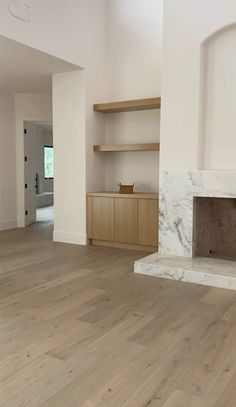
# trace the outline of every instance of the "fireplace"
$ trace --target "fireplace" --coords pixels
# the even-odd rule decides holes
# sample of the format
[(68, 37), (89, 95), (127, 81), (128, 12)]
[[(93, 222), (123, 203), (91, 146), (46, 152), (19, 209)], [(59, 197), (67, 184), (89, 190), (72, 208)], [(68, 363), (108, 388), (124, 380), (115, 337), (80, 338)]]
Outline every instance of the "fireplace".
[(236, 260), (236, 198), (221, 198), (199, 197), (194, 197), (193, 218), (193, 255), (197, 257), (206, 257), (230, 260)]
[(222, 171), (200, 171), (162, 171), (160, 182), (159, 213), (159, 252), (135, 262), (135, 272), (164, 278), (216, 287), (236, 290), (236, 170)]

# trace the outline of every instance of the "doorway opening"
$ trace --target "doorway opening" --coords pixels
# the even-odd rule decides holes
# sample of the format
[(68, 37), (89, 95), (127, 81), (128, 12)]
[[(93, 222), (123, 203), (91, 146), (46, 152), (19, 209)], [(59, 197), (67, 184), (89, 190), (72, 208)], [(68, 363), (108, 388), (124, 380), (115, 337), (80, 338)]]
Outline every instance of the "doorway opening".
[(36, 222), (51, 224), (53, 227), (54, 215), (54, 210), (53, 206), (54, 200), (54, 159), (53, 136), (53, 128), (51, 122), (24, 121), (24, 175), (25, 197), (25, 225), (27, 226)]

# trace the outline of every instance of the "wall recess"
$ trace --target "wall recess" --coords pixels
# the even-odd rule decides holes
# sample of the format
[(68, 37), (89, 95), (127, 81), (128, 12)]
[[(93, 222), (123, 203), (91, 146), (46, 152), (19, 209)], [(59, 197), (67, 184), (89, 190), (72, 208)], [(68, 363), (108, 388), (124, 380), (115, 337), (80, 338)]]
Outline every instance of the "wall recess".
[(206, 170), (230, 170), (236, 168), (235, 159), (235, 150), (234, 148), (236, 127), (235, 116), (236, 84), (236, 50), (235, 46), (236, 36), (236, 26), (232, 25), (217, 32), (208, 39), (204, 45), (203, 62), (204, 75), (203, 76), (203, 90), (202, 94), (203, 118), (202, 159), (201, 169)]

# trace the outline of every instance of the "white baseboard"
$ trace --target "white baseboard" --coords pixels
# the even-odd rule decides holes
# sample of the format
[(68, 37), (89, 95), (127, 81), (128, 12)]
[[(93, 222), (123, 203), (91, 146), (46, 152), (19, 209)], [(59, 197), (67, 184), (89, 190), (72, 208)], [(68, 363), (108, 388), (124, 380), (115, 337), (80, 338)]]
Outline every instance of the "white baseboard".
[(62, 231), (54, 231), (53, 234), (53, 239), (55, 242), (59, 242), (72, 244), (81, 245), (87, 245), (87, 235), (85, 234), (64, 232)]
[(17, 228), (17, 221), (15, 220), (9, 220), (7, 221), (0, 221), (0, 231), (9, 230), (9, 229), (13, 229)]

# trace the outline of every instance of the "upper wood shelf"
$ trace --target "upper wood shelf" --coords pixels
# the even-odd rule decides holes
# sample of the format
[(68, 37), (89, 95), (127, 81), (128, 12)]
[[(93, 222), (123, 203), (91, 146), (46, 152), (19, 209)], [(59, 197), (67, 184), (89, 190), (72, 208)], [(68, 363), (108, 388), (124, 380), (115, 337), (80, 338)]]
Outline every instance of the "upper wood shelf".
[(136, 111), (145, 110), (160, 109), (161, 105), (161, 98), (159, 97), (155, 97), (157, 98), (152, 98), (133, 100), (115, 102), (98, 104), (93, 105), (93, 110), (97, 112), (106, 113), (114, 113), (123, 112)]
[(142, 143), (138, 144), (110, 144), (94, 145), (92, 149), (96, 152), (118, 152), (139, 151), (159, 151), (160, 149), (160, 144), (158, 143)]

